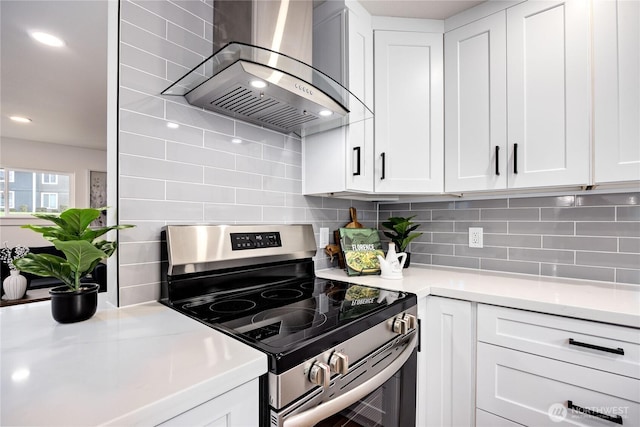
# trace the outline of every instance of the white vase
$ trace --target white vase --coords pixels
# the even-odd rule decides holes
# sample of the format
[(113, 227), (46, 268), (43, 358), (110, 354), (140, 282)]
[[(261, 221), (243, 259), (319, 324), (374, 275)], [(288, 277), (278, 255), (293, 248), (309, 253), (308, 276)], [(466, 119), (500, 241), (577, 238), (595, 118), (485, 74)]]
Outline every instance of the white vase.
[(27, 286), (27, 279), (19, 273), (21, 272), (17, 270), (10, 270), (10, 276), (6, 277), (3, 282), (3, 287), (5, 294), (6, 299), (10, 300), (14, 300), (22, 298), (25, 293)]

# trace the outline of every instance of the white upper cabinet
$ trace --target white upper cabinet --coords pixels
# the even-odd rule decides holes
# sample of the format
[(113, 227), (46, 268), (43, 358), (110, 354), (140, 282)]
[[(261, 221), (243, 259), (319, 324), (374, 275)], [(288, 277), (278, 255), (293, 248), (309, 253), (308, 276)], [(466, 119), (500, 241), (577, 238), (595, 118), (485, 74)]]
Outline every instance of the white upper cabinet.
[(417, 193), (439, 193), (443, 191), (443, 155), (443, 42), (441, 33), (374, 30), (375, 66), (375, 192), (396, 194)]
[(601, 183), (640, 180), (640, 1), (594, 0), (593, 7), (594, 118), (595, 168), (595, 183)]
[(513, 188), (528, 188), (590, 184), (591, 158), (590, 144), (589, 3), (582, 0), (534, 1), (524, 2), (454, 30), (446, 34), (446, 190), (451, 192)]
[(529, 1), (507, 9), (507, 102), (509, 155), (512, 165), (509, 169), (508, 184), (510, 188), (520, 188), (562, 185), (582, 185), (590, 183), (590, 94), (591, 87), (589, 77), (589, 3), (583, 0), (569, 0), (562, 2)]
[[(370, 15), (356, 2), (331, 1), (323, 3), (314, 9), (313, 56), (313, 65), (343, 85), (371, 109), (373, 104), (373, 35)], [(303, 149), (304, 165), (304, 194), (323, 194), (349, 192), (360, 193), (373, 193), (374, 131), (373, 119), (368, 119), (348, 126), (304, 137)]]
[(445, 36), (445, 191), (452, 192), (494, 189), (504, 189), (507, 185), (506, 92), (506, 13), (502, 11), (444, 34)]

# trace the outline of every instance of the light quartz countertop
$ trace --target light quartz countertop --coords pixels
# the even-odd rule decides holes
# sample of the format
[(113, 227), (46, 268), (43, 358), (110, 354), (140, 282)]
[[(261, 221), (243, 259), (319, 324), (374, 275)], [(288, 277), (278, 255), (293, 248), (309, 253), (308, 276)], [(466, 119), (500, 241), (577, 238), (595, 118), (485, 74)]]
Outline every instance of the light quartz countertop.
[(429, 295), (441, 296), (565, 316), (640, 328), (640, 286), (570, 279), (563, 279), (450, 268), (412, 266), (403, 270), (403, 279), (383, 279), (378, 275), (364, 276), (349, 276), (342, 269), (328, 269), (316, 271), (318, 277), (414, 293), (420, 298)]
[(260, 376), (267, 372), (267, 358), (262, 353), (156, 302), (117, 309), (107, 305), (101, 298), (97, 313), (87, 321), (71, 324), (59, 324), (52, 319), (49, 301), (0, 308), (0, 371), (1, 375), (0, 422), (1, 426), (36, 425), (40, 426), (155, 425)]

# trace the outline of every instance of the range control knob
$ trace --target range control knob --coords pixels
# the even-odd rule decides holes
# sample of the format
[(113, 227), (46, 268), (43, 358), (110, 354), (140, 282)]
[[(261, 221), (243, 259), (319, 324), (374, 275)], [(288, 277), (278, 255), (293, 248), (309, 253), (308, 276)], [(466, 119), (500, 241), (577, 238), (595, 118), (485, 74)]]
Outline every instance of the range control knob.
[(344, 375), (348, 372), (349, 366), (348, 356), (342, 353), (338, 352), (334, 352), (329, 359), (329, 364), (331, 372)]
[(404, 335), (408, 332), (409, 328), (407, 320), (401, 317), (397, 317), (393, 320), (392, 325), (392, 331), (398, 334)]
[(405, 313), (403, 317), (407, 323), (409, 330), (412, 330), (417, 328), (417, 324), (418, 324), (416, 316), (406, 313)]
[(330, 374), (330, 370), (329, 366), (323, 363), (315, 361), (309, 371), (309, 380), (314, 384), (319, 385), (325, 388), (329, 387)]

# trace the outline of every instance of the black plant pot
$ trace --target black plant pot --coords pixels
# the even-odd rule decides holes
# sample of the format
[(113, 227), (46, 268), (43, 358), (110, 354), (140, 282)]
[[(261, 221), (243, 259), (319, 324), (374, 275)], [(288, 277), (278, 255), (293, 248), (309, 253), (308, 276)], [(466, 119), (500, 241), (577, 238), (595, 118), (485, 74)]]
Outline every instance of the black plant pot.
[(49, 291), (51, 298), (51, 309), (53, 318), (60, 323), (71, 323), (83, 321), (92, 317), (96, 313), (99, 284), (82, 284), (80, 290), (76, 291), (72, 291), (66, 286), (61, 286), (53, 288)]

